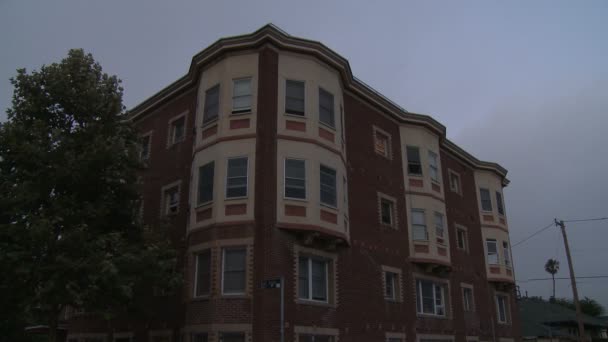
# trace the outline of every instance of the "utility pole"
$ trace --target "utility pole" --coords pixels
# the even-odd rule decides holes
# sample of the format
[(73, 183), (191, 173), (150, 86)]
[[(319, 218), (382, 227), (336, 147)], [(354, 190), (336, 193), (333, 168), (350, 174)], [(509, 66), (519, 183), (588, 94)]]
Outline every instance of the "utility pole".
[(579, 301), (574, 271), (567, 237), (564, 222), (563, 220), (557, 221), (559, 220), (555, 219), (555, 224), (560, 227), (563, 236), (568, 263), (570, 274), (571, 281), (571, 285), (573, 293), (574, 302), (576, 310), (576, 315), (578, 324), (579, 336), (579, 342), (585, 342), (586, 340), (584, 329), (584, 326), (582, 318), (582, 314)]

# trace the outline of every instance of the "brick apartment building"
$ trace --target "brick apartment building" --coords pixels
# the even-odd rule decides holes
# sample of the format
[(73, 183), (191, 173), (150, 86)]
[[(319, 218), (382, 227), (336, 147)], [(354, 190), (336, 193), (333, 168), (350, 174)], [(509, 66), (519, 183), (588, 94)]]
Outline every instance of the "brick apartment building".
[(446, 138), (446, 128), (429, 116), (407, 112), (353, 76), (347, 60), (320, 43), (290, 36), (271, 24), (251, 34), (221, 39), (193, 57), (188, 73), (130, 111), (142, 135), (142, 156), (148, 165), (143, 174), (143, 222), (153, 226), (168, 221), (171, 236), (181, 252), (180, 262), (185, 278), (182, 291), (177, 296), (151, 298), (149, 318), (101, 320), (85, 313), (72, 316), (68, 321), (68, 341), (153, 341), (157, 342), (250, 341), (280, 341), (280, 289), (261, 288), (262, 281), (284, 277), (284, 341), (310, 341), (507, 342), (520, 340), (514, 285), (514, 278), (502, 189), (507, 183), (506, 170), (496, 163), (480, 161)]

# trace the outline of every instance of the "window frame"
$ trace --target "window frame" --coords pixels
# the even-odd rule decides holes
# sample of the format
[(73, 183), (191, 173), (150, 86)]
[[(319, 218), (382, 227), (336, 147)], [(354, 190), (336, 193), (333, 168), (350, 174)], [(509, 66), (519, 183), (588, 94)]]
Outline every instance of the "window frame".
[[(446, 233), (444, 216), (446, 216), (442, 213), (437, 211), (434, 211), (434, 218), (435, 234), (436, 238), (439, 238), (444, 239), (444, 245), (446, 240), (445, 233)], [(441, 229), (441, 235), (438, 234)], [(440, 221), (440, 225), (438, 224)]]
[[(203, 105), (203, 116), (202, 121), (203, 119), (202, 125), (205, 126), (212, 123), (218, 121), (221, 109), (221, 86), (219, 82), (210, 87), (205, 90), (205, 101)], [(217, 111), (214, 116), (210, 117), (208, 114), (209, 105), (208, 107), (209, 92), (217, 87)]]
[[(141, 144), (139, 153), (139, 157), (140, 161), (147, 162), (151, 159), (152, 136), (153, 131), (150, 131), (140, 136), (140, 144)], [(143, 155), (144, 148), (143, 145), (143, 139), (147, 139), (147, 144), (145, 144), (146, 146), (147, 154)]]
[[(285, 80), (285, 90), (284, 107), (284, 111), (286, 115), (290, 115), (298, 117), (302, 117), (305, 118), (306, 116), (306, 81), (302, 80), (288, 79), (287, 77)], [(288, 83), (291, 83), (289, 82), (297, 83), (301, 83), (303, 88), (303, 99), (302, 97), (303, 105), (303, 110), (301, 113), (297, 111), (288, 108)]]
[[(408, 176), (413, 176), (420, 177), (424, 176), (424, 171), (423, 171), (421, 154), (420, 152), (421, 148), (418, 146), (410, 145), (406, 145), (406, 152), (407, 168), (407, 172)], [(418, 155), (418, 161), (416, 162), (410, 160), (410, 150), (414, 151), (415, 150)], [(410, 166), (418, 166), (420, 170), (420, 172), (419, 173), (415, 173), (411, 171)]]
[(496, 191), (495, 193), (496, 199), (496, 204), (497, 210), (499, 215), (504, 216), (505, 216), (504, 203), (502, 194), (500, 191)]
[[(383, 271), (384, 277), (384, 298), (385, 300), (396, 301), (397, 299), (397, 290), (398, 284), (399, 274), (391, 271), (385, 270)], [(391, 287), (391, 291), (390, 296), (388, 292), (389, 286), (389, 274), (390, 276), (391, 281), (390, 283)]]
[[(201, 250), (194, 252), (195, 260), (194, 286), (193, 293), (193, 298), (202, 298), (209, 297), (211, 293), (212, 283), (212, 269), (213, 263), (212, 256), (212, 252), (210, 248)], [(204, 254), (209, 254), (209, 270), (207, 282), (208, 282), (208, 292), (202, 294), (198, 292), (199, 278), (199, 257)]]
[[(308, 193), (307, 188), (308, 184), (306, 174), (307, 176), (307, 166), (306, 168), (307, 161), (306, 159), (285, 157), (283, 164), (283, 199), (302, 201), (308, 201)], [(291, 197), (287, 195), (287, 178), (299, 180), (303, 180), (304, 184), (304, 197), (302, 198), (295, 197)], [(293, 177), (287, 177), (287, 161), (289, 160), (298, 161), (302, 161), (304, 166), (304, 178), (300, 179)]]
[(504, 264), (507, 267), (511, 268), (512, 266), (512, 262), (510, 252), (509, 243), (506, 241), (502, 241), (503, 254)]
[[(456, 232), (457, 248), (463, 251), (468, 252), (468, 244), (469, 246), (468, 239), (468, 230), (463, 226), (457, 224), (456, 226), (455, 224)], [(461, 232), (462, 232), (463, 238), (463, 246), (461, 246), (460, 241)]]
[[(426, 221), (426, 211), (425, 209), (417, 208), (411, 208), (410, 210), (410, 214), (411, 218), (410, 220), (412, 228), (412, 240), (415, 241), (429, 241), (429, 238), (428, 225)], [(417, 239), (415, 236), (415, 231), (416, 227), (424, 227), (425, 237), (425, 239)], [(414, 221), (414, 213), (418, 213), (422, 214), (422, 219), (423, 217), (424, 224), (416, 224)]]
[[(221, 270), (221, 277), (220, 290), (222, 296), (241, 296), (246, 295), (247, 291), (247, 284), (248, 272), (247, 268), (248, 258), (248, 250), (247, 246), (223, 246), (221, 249), (222, 257)], [(244, 271), (243, 269), (244, 277), (244, 281), (243, 288), (242, 292), (226, 292), (224, 287), (225, 287), (226, 258), (226, 251), (230, 250), (242, 250), (244, 253)]]
[[(394, 202), (384, 197), (380, 197), (380, 212), (381, 222), (384, 226), (385, 225), (393, 227), (394, 225)], [(388, 214), (389, 222), (385, 222), (384, 219), (384, 209), (383, 204), (388, 204)]]
[[(466, 312), (476, 312), (475, 307), (474, 289), (472, 285), (466, 284), (461, 284), (461, 288), (463, 304), (463, 311)], [(467, 299), (467, 294), (466, 296), (467, 290), (470, 294), (470, 297), (468, 301)]]
[[(168, 148), (172, 146), (185, 141), (187, 134), (187, 117), (188, 111), (183, 112), (171, 118), (168, 123), (167, 146)], [(183, 133), (182, 138), (178, 140), (175, 135), (176, 133), (176, 128), (175, 124), (183, 119)]]
[(433, 151), (429, 150), (428, 151), (428, 155), (429, 173), (431, 180), (432, 181), (436, 183), (440, 183), (439, 160), (439, 155)]
[[(438, 282), (435, 280), (424, 278), (415, 277), (416, 295), (416, 309), (417, 315), (431, 316), (436, 317), (448, 317), (448, 300), (446, 296), (449, 295), (449, 289), (447, 284), (442, 282)], [(427, 282), (432, 285), (433, 303), (433, 313), (424, 312), (424, 298), (422, 294), (422, 282)], [(441, 296), (441, 305), (437, 305), (437, 288), (441, 289), (440, 290)], [(438, 314), (438, 308), (443, 308), (443, 314)], [(417, 299), (420, 298), (420, 301)]]
[[(231, 114), (236, 115), (243, 114), (247, 114), (252, 112), (253, 104), (253, 76), (246, 76), (244, 77), (236, 78), (232, 79), (232, 103)], [(249, 93), (245, 95), (236, 95), (236, 84), (240, 81), (249, 81)], [(235, 99), (240, 98), (249, 97), (249, 106), (236, 108), (235, 105)], [(219, 100), (218, 105), (219, 107)]]
[[(376, 126), (373, 126), (373, 137), (374, 149), (375, 153), (384, 157), (390, 160), (392, 159), (392, 136), (387, 132), (383, 130)], [(386, 142), (384, 150), (384, 153), (376, 147), (378, 147), (379, 136), (384, 137)]]
[[(497, 322), (500, 324), (509, 324), (510, 322), (509, 296), (505, 294), (500, 293), (496, 293), (495, 296), (495, 302), (497, 313)], [(501, 309), (500, 305), (501, 300), (503, 301), (503, 305), (504, 313), (503, 311), (504, 320), (501, 319)]]
[[(487, 237), (485, 241), (486, 249), (486, 258), (488, 265), (500, 265), (499, 254), (498, 247), (498, 243), (497, 239), (488, 238)], [(494, 251), (496, 261), (491, 263), (489, 243), (491, 243), (492, 241), (495, 247), (495, 253)]]
[[(337, 169), (321, 163), (319, 166), (319, 201), (320, 205), (328, 207), (333, 209), (337, 209), (338, 203), (338, 184), (337, 180), (338, 178), (338, 174)], [(333, 190), (333, 198), (334, 202), (330, 203), (324, 202), (323, 197), (323, 184), (322, 180), (323, 168), (333, 171), (333, 177), (334, 181)], [(328, 186), (326, 183), (325, 185), (326, 189)]]
[[(229, 200), (242, 199), (248, 198), (249, 193), (248, 189), (249, 185), (249, 166), (250, 168), (249, 160), (249, 156), (236, 156), (234, 157), (230, 157), (226, 159), (225, 185), (224, 192), (225, 190), (225, 200)], [(246, 169), (245, 178), (246, 179), (245, 186), (245, 195), (239, 196), (229, 196), (228, 192), (229, 186), (229, 180), (236, 178), (242, 178), (243, 176), (233, 177), (229, 177), (230, 163), (231, 160), (241, 159), (245, 158), (247, 162), (246, 165), (247, 165)]]
[[(177, 181), (166, 185), (161, 188), (161, 217), (167, 217), (177, 215), (180, 211), (181, 193), (181, 180)], [(170, 197), (167, 196), (169, 191), (173, 190), (174, 188), (177, 201), (175, 205), (176, 208), (174, 212), (170, 210), (171, 206), (169, 201)]]
[[(493, 208), (491, 196), (491, 192), (490, 192), (489, 188), (484, 188), (480, 187), (479, 190), (481, 209), (484, 212), (493, 212)], [(482, 193), (487, 192), (487, 199), (484, 200), (484, 195), (483, 197)], [(484, 207), (484, 201), (489, 204), (489, 208)]]
[[(197, 206), (203, 206), (208, 204), (213, 203), (214, 199), (215, 191), (215, 161), (213, 160), (199, 166), (198, 171), (197, 197)], [(208, 166), (211, 165), (211, 195), (209, 200), (205, 201), (201, 201), (202, 186), (201, 185), (201, 169)]]
[[(458, 194), (461, 195), (463, 194), (462, 189), (462, 185), (461, 178), (460, 174), (451, 169), (448, 169), (448, 179), (450, 190), (450, 191)], [(454, 180), (455, 177), (455, 182)]]
[[(330, 300), (329, 275), (329, 270), (330, 264), (328, 264), (334, 260), (323, 257), (307, 254), (297, 255), (298, 269), (298, 276), (297, 299), (304, 301), (324, 303), (329, 304)], [(314, 292), (313, 286), (312, 267), (312, 260), (323, 262), (324, 266), (325, 276), (325, 293), (326, 297), (325, 300), (315, 299), (313, 294)], [(300, 281), (300, 277), (303, 277), (300, 273), (300, 259), (307, 259), (307, 272), (306, 276), (307, 284), (307, 298), (301, 297), (299, 285)]]
[[(333, 93), (327, 90), (322, 87), (318, 87), (318, 107), (319, 123), (335, 130), (336, 128), (335, 105), (335, 97)], [(322, 106), (321, 101), (322, 93), (331, 96), (331, 108), (329, 108), (330, 112), (330, 122), (325, 122), (322, 118), (322, 109), (328, 109)]]

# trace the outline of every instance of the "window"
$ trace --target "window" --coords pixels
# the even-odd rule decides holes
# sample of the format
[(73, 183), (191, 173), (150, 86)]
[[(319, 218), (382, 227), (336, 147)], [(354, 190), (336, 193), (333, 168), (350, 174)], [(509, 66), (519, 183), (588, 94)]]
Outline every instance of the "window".
[(510, 255), (508, 242), (504, 241), (503, 242), (503, 250), (504, 260), (505, 266), (511, 267), (511, 260)]
[(228, 159), (227, 181), (226, 186), (226, 198), (232, 198), (247, 197), (248, 174), (247, 176), (248, 166), (248, 157), (240, 157)]
[(211, 254), (209, 249), (196, 255), (195, 283), (195, 297), (209, 295), (210, 291), (211, 275)]
[(457, 228), (457, 245), (459, 249), (463, 250), (467, 250), (467, 231), (461, 228)]
[(208, 342), (208, 334), (206, 333), (192, 333), (191, 338), (191, 342)]
[(252, 78), (233, 79), (233, 86), (232, 109), (232, 113), (245, 113), (251, 111), (252, 96), (251, 83)]
[(163, 196), (164, 206), (164, 216), (170, 215), (177, 214), (179, 207), (179, 186), (177, 185), (164, 190)]
[(416, 281), (417, 287), (416, 293), (417, 313), (441, 316), (446, 316), (445, 307), (445, 298), (444, 300), (445, 292), (444, 285), (428, 280), (423, 280), (419, 279)]
[(381, 198), (380, 200), (381, 222), (386, 225), (393, 226), (393, 221), (394, 205), (393, 201), (390, 200), (385, 198)]
[(494, 239), (487, 239), (486, 241), (487, 253), (487, 260), (489, 264), (499, 264), (498, 260), (497, 241)]
[(508, 322), (508, 303), (507, 296), (503, 295), (496, 295), (497, 314), (498, 318), (498, 322), (503, 324)]
[(428, 152), (429, 162), (429, 170), (430, 176), (433, 181), (439, 182), (438, 161), (438, 155), (435, 153), (431, 151)]
[(421, 240), (425, 241), (428, 240), (428, 234), (426, 226), (425, 215), (424, 210), (420, 209), (411, 209), (412, 217), (412, 226), (413, 240)]
[(419, 148), (414, 146), (406, 146), (406, 150), (408, 163), (408, 174), (413, 175), (418, 175), (418, 176), (422, 175), (422, 168), (419, 150)]
[(390, 139), (389, 135), (379, 131), (379, 130), (375, 128), (374, 131), (374, 145), (376, 153), (388, 158), (390, 157)]
[(219, 342), (245, 342), (245, 334), (240, 332), (234, 332), (226, 333), (228, 332), (224, 332), (219, 334)]
[(299, 257), (298, 294), (299, 299), (328, 302), (328, 281), (327, 277), (328, 269), (328, 261), (325, 259), (310, 257)]
[(203, 124), (213, 121), (217, 119), (219, 114), (219, 105), (220, 85), (218, 84), (208, 89), (205, 93), (205, 99), (203, 115)]
[(150, 151), (151, 135), (149, 134), (147, 135), (142, 137), (140, 143), (141, 144), (140, 149), (140, 159), (143, 160), (148, 160), (150, 156)]
[(300, 81), (286, 80), (286, 92), (285, 109), (286, 113), (295, 115), (304, 116), (305, 114), (305, 83)]
[(502, 195), (501, 193), (497, 191), (496, 194), (496, 201), (498, 213), (501, 215), (504, 215), (504, 209)]
[(320, 164), (320, 202), (329, 206), (336, 207), (337, 203), (336, 196), (337, 198), (336, 179), (336, 171), (330, 168)]
[(298, 342), (334, 342), (335, 340), (334, 336), (328, 335), (320, 335), (304, 334), (300, 334), (298, 337)]
[(319, 87), (319, 118), (320, 122), (329, 126), (335, 128), (334, 105), (334, 96), (330, 93)]
[(228, 248), (223, 250), (223, 262), (222, 285), (222, 294), (245, 294), (246, 276), (246, 248)]
[(480, 193), (482, 210), (485, 211), (492, 211), (492, 204), (489, 190), (484, 188), (480, 188)]
[(474, 303), (473, 290), (472, 288), (467, 286), (467, 287), (463, 286), (462, 288), (463, 300), (463, 310), (466, 312), (471, 312), (475, 311), (474, 308)]
[(204, 165), (199, 168), (198, 193), (198, 205), (210, 202), (213, 200), (214, 168), (214, 162), (211, 162)]
[(170, 126), (170, 130), (171, 144), (175, 144), (184, 140), (185, 136), (185, 116), (183, 116), (171, 122)]
[(306, 188), (305, 165), (305, 161), (297, 159), (285, 159), (285, 185), (284, 194), (286, 198), (301, 199), (306, 199)]
[(441, 238), (445, 237), (444, 236), (444, 222), (443, 215), (440, 213), (436, 212), (434, 213), (435, 221), (436, 237)]
[(385, 299), (394, 300), (398, 299), (397, 298), (397, 291), (399, 275), (398, 274), (393, 272), (385, 271), (384, 274), (384, 282), (385, 286), (384, 291), (384, 295)]
[(461, 194), (461, 182), (459, 174), (450, 170), (448, 173), (449, 173), (449, 181), (450, 189), (451, 191), (456, 193)]

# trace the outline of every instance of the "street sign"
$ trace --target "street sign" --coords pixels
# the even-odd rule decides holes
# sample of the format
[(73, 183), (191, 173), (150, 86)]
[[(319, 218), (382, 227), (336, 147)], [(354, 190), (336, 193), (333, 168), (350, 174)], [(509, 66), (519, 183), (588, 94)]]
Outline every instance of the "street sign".
[(263, 281), (262, 282), (262, 288), (268, 289), (277, 288), (281, 288), (281, 279), (279, 278), (275, 278), (277, 279), (271, 279)]

